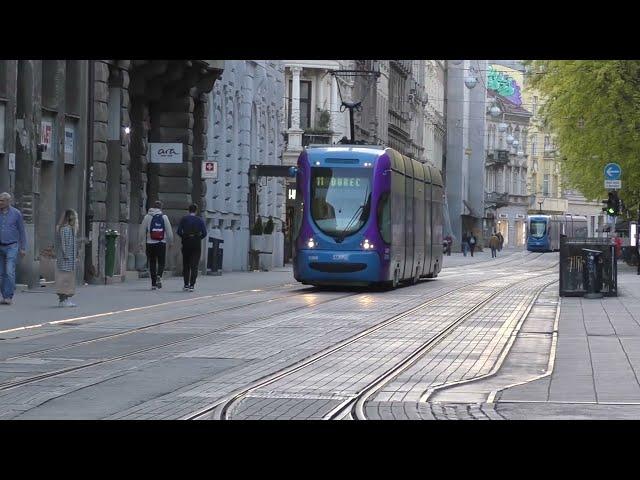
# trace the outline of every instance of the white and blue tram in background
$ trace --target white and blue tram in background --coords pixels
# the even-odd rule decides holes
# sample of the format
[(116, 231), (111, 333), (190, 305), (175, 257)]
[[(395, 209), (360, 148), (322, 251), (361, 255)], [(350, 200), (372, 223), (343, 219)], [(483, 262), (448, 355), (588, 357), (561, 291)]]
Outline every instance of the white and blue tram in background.
[(588, 234), (587, 218), (583, 216), (567, 215), (543, 215), (529, 215), (527, 221), (527, 250), (532, 251), (555, 251), (560, 249), (560, 239), (561, 235), (574, 238), (586, 238)]
[(294, 278), (304, 284), (317, 285), (365, 285), (385, 284), (395, 288), (400, 282), (416, 282), (422, 277), (435, 278), (442, 268), (444, 191), (442, 175), (437, 168), (413, 160), (392, 149), (378, 146), (343, 145), (309, 147), (299, 155), (296, 176), (296, 204), (292, 239), (295, 243), (294, 263)]

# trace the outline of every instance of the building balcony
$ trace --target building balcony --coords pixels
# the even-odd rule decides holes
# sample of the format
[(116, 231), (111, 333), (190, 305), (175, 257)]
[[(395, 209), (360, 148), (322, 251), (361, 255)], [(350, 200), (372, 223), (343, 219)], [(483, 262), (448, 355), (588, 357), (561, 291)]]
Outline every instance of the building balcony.
[(507, 193), (490, 192), (486, 192), (484, 197), (485, 201), (485, 208), (499, 208), (505, 206), (509, 204), (509, 194)]
[(507, 164), (510, 159), (509, 150), (500, 150), (496, 149), (496, 150), (489, 149), (487, 152), (487, 164), (495, 163), (502, 164)]
[(302, 146), (305, 147), (311, 145), (322, 144), (331, 145), (332, 143), (333, 132), (327, 131), (306, 130), (302, 137)]

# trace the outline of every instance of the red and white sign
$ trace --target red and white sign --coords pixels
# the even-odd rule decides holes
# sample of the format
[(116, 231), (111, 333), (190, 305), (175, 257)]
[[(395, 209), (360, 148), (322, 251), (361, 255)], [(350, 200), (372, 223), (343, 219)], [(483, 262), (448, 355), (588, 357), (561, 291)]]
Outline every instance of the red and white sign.
[(42, 160), (53, 160), (53, 119), (43, 117), (41, 121), (41, 134), (40, 143), (45, 146), (42, 156)]
[(202, 179), (217, 179), (218, 166), (216, 161), (202, 161)]

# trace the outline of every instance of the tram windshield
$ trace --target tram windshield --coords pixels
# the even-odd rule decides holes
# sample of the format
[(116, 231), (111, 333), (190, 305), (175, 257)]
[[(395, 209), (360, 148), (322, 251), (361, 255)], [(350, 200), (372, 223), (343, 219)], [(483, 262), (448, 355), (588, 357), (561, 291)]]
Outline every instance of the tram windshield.
[(529, 228), (530, 236), (534, 238), (541, 238), (545, 235), (546, 227), (546, 222), (543, 220), (531, 220)]
[(345, 168), (313, 167), (311, 175), (311, 216), (320, 230), (327, 234), (337, 238), (343, 238), (358, 231), (367, 222), (370, 211), (372, 175), (372, 169), (364, 168)]

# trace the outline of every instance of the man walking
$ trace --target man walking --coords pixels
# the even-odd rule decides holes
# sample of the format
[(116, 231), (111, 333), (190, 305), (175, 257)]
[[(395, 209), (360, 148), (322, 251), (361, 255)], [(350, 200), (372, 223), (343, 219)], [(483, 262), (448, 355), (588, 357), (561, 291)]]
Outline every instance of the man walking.
[(493, 233), (497, 236), (499, 242), (498, 251), (501, 251), (503, 247), (504, 243), (504, 238), (501, 232), (498, 231)]
[(462, 252), (465, 257), (467, 256), (467, 252), (469, 248), (469, 240), (468, 236), (466, 232), (463, 232), (462, 235), (461, 246)]
[(495, 231), (490, 238), (489, 243), (492, 258), (495, 258), (497, 255), (496, 251), (500, 248), (500, 240)]
[(198, 266), (201, 255), (201, 240), (206, 237), (207, 233), (206, 227), (201, 217), (197, 216), (197, 206), (193, 204), (188, 207), (189, 214), (183, 217), (180, 222), (176, 234), (182, 238), (183, 272), (184, 285), (183, 290), (193, 292), (198, 272)]
[(17, 255), (24, 258), (27, 246), (23, 218), (21, 212), (17, 209), (11, 206), (12, 197), (7, 191), (0, 194), (0, 291), (2, 298), (0, 304), (9, 305), (12, 303), (15, 287), (15, 283), (16, 279), (15, 275)]
[(165, 267), (166, 253), (166, 245), (173, 243), (173, 232), (168, 217), (162, 213), (162, 201), (154, 201), (154, 207), (149, 209), (142, 222), (139, 235), (140, 250), (146, 243), (146, 252), (150, 273), (152, 285), (151, 289), (162, 288), (162, 275)]
[(471, 231), (469, 234), (469, 244), (471, 256), (472, 258), (474, 255), (474, 253), (477, 241), (475, 236)]

